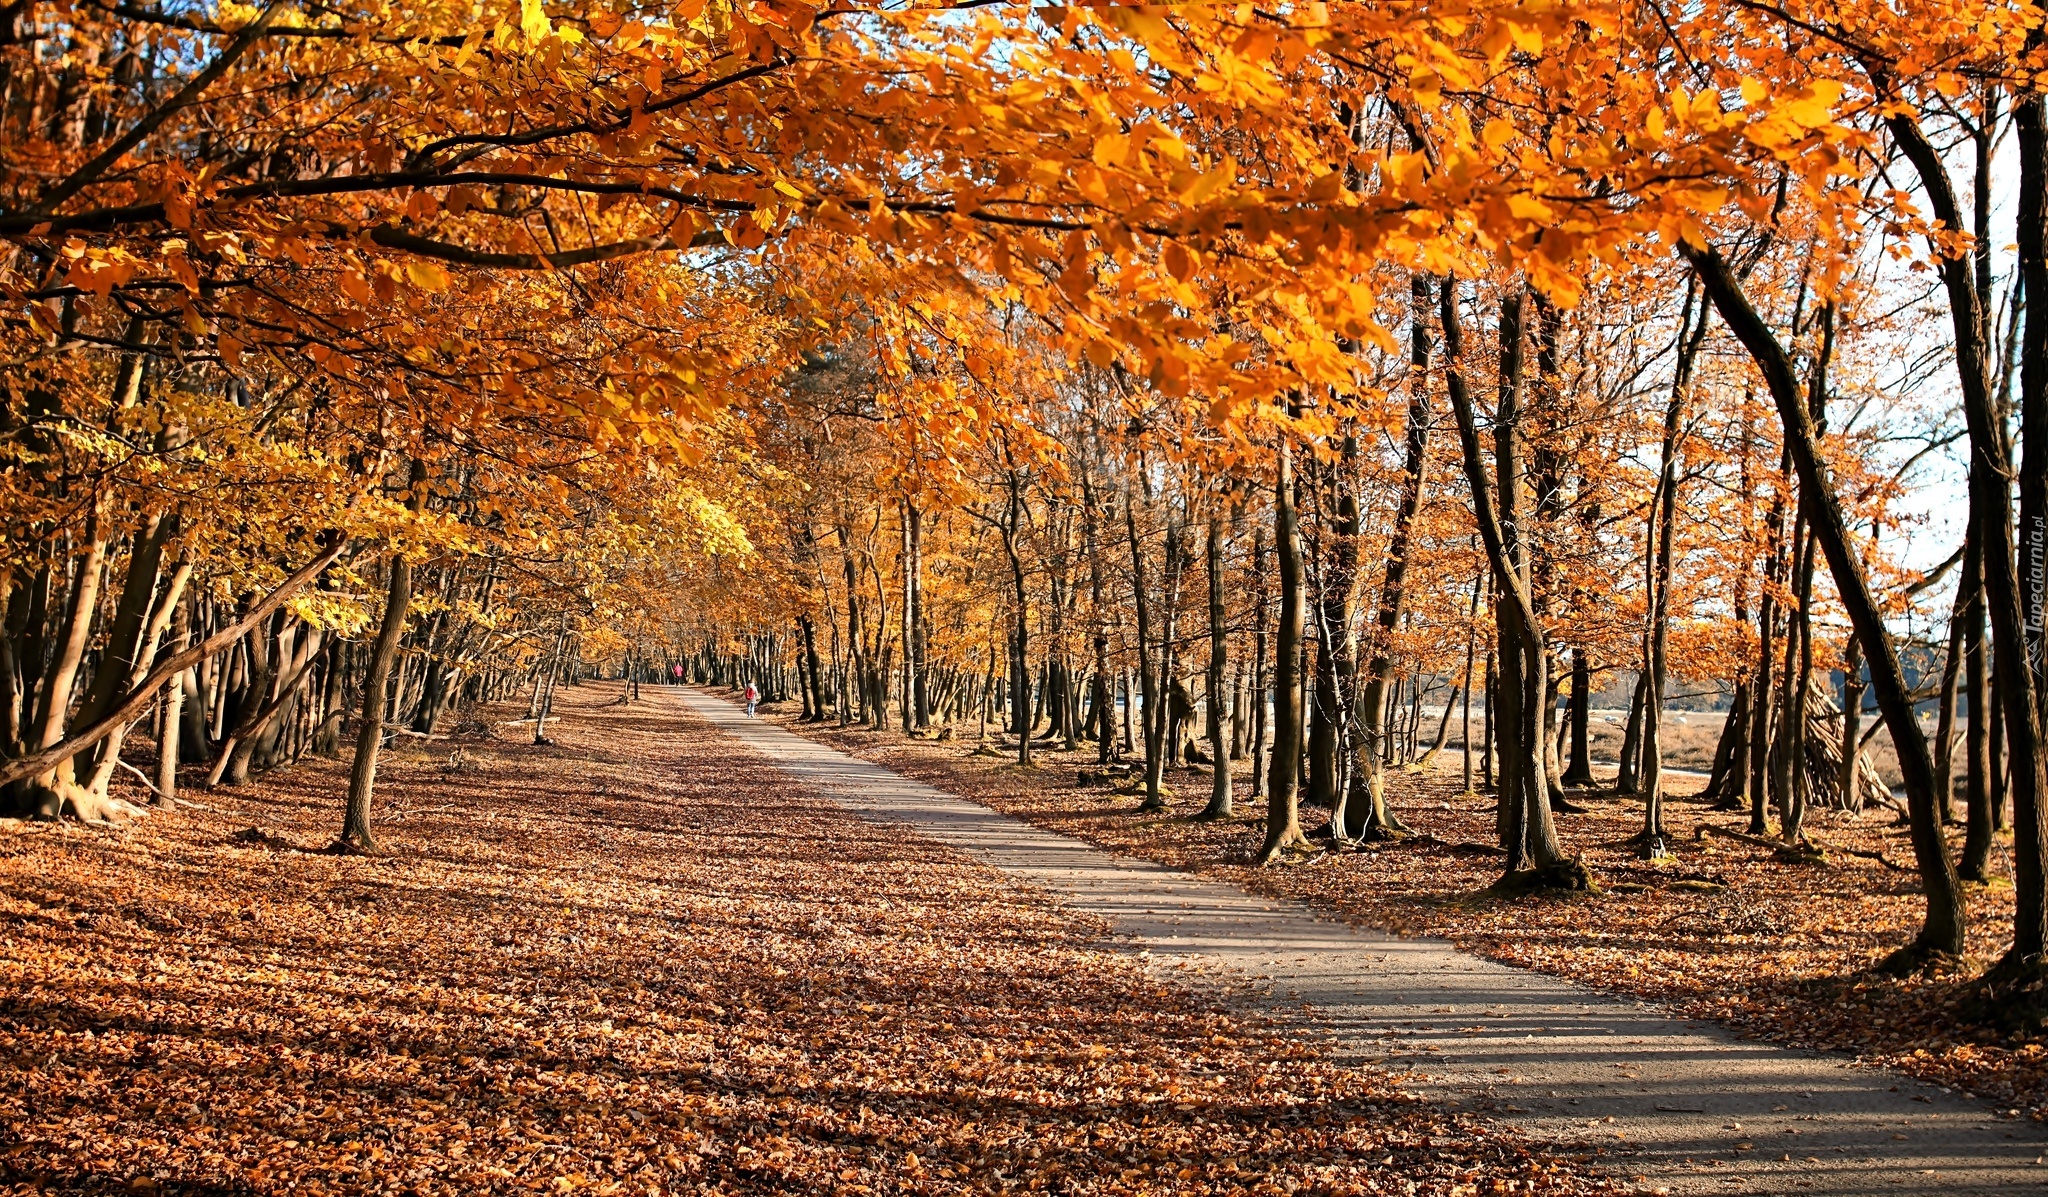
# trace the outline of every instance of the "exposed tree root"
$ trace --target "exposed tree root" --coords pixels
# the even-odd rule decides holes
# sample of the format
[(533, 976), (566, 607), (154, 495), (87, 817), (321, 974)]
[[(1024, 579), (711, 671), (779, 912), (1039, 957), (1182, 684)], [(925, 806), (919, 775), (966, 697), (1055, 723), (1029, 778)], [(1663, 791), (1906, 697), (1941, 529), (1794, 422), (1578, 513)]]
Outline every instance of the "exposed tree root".
[(1534, 869), (1520, 870), (1505, 875), (1481, 892), (1480, 897), (1513, 899), (1541, 893), (1576, 893), (1597, 894), (1601, 892), (1593, 876), (1579, 858), (1554, 862)]
[(1259, 853), (1252, 862), (1256, 867), (1277, 867), (1310, 863), (1326, 855), (1322, 848), (1302, 837), (1289, 841), (1285, 841)]
[(1110, 764), (1078, 770), (1076, 775), (1077, 785), (1088, 787), (1119, 784), (1139, 774), (1135, 766), (1127, 764)]
[(1811, 866), (1826, 866), (1830, 864), (1825, 849), (1813, 841), (1802, 838), (1799, 842), (1780, 845), (1774, 852), (1774, 859), (1780, 863)]
[(1900, 977), (1941, 974), (1957, 968), (1960, 963), (1953, 954), (1917, 939), (1889, 954), (1872, 966), (1871, 971), (1881, 976)]
[(1450, 841), (1428, 833), (1414, 833), (1411, 838), (1415, 844), (1435, 844), (1457, 854), (1503, 857), (1507, 855), (1506, 850), (1495, 845), (1466, 840)]
[(16, 809), (25, 816), (40, 821), (58, 821), (69, 819), (96, 826), (120, 826), (149, 812), (146, 808), (112, 796), (105, 791), (80, 784), (71, 777), (67, 766), (56, 773), (32, 780), (23, 786)]
[(1967, 988), (1958, 1013), (1965, 1020), (1992, 1026), (2008, 1036), (2034, 1036), (2048, 1029), (2048, 960), (2038, 956), (2016, 958), (2010, 954)]

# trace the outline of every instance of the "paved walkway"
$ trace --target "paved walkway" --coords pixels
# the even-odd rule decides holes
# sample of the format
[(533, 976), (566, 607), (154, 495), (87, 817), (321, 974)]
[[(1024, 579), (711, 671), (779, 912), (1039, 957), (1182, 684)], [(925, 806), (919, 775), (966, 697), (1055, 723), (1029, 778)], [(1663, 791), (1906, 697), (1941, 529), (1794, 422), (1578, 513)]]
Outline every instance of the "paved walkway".
[(686, 708), (774, 760), (783, 770), (871, 820), (904, 824), (1060, 895), (1073, 907), (1103, 915), (1134, 946), (1165, 967), (1187, 965), (1271, 982), (1274, 998), (1307, 1003), (1346, 1057), (1416, 1074), (1415, 1092), (1492, 1110), (1533, 1136), (1600, 1152), (1607, 1170), (1671, 1193), (1952, 1194), (2048, 1194), (2048, 1137), (2041, 1128), (1884, 1071), (1852, 1068), (1840, 1057), (1791, 1051), (1740, 1039), (1713, 1025), (1675, 1020), (1642, 1003), (1464, 954), (1443, 941), (1403, 938), (1334, 921), (1297, 902), (1265, 898), (1144, 861), (1117, 858), (1076, 839), (1040, 829), (745, 715), (723, 699), (684, 689)]

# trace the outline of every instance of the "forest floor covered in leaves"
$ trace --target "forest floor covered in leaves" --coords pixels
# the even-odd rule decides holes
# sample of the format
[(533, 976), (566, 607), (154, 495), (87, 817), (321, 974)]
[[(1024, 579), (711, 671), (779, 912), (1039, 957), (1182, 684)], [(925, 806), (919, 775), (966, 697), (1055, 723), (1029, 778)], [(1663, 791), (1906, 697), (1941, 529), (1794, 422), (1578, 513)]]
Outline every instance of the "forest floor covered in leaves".
[(565, 688), (551, 747), (521, 743), (528, 729), (393, 752), (380, 777), (382, 856), (330, 856), (346, 770), (318, 761), (114, 831), (5, 821), (0, 836), (0, 1192), (192, 1193), (756, 1192), (931, 1193), (1041, 1189), (1072, 1193), (1575, 1193), (1610, 1191), (1497, 1127), (1409, 1096), (1385, 1075), (1345, 1068), (1278, 1022), (1147, 974), (1140, 961), (1102, 944), (1103, 925), (905, 830), (868, 824), (794, 785), (746, 749), (663, 704), (611, 705), (616, 687)]
[[(1263, 831), (1263, 802), (1251, 800), (1248, 766), (1238, 763), (1236, 820), (1195, 822), (1212, 784), (1207, 768), (1172, 771), (1173, 809), (1163, 816), (1138, 813), (1139, 795), (1078, 781), (1096, 753), (1039, 752), (1033, 769), (1019, 769), (1011, 755), (976, 755), (974, 742), (911, 739), (896, 733), (796, 723), (787, 712), (774, 715), (793, 729), (961, 796), (1111, 850), (1228, 881), (1259, 893), (1305, 900), (1361, 924), (1408, 934), (1442, 937), (1485, 956), (1654, 1000), (1681, 1017), (1714, 1019), (1779, 1044), (1848, 1053), (2048, 1122), (2048, 1041), (2011, 1039), (1958, 1021), (1968, 975), (1898, 979), (1873, 975), (1868, 966), (1910, 938), (1920, 919), (1921, 900), (1906, 836), (1893, 813), (1816, 811), (1808, 817), (1812, 838), (1829, 849), (1827, 864), (1782, 864), (1769, 849), (1705, 830), (1745, 831), (1747, 817), (1688, 800), (1701, 778), (1674, 778), (1666, 815), (1671, 859), (1654, 864), (1638, 859), (1629, 841), (1641, 828), (1641, 803), (1600, 792), (1573, 792), (1588, 812), (1558, 816), (1565, 851), (1582, 856), (1604, 893), (1502, 900), (1478, 896), (1499, 874), (1492, 796), (1466, 794), (1454, 754), (1435, 771), (1402, 773), (1390, 778), (1389, 801), (1417, 835), (1404, 841), (1326, 853), (1278, 867), (1249, 867)], [(2013, 891), (2002, 882), (1969, 890), (1972, 968), (1994, 961), (2009, 941)], [(1993, 870), (2010, 876), (2010, 846), (2000, 844)], [(1304, 827), (1326, 822), (1328, 813), (1304, 808)]]

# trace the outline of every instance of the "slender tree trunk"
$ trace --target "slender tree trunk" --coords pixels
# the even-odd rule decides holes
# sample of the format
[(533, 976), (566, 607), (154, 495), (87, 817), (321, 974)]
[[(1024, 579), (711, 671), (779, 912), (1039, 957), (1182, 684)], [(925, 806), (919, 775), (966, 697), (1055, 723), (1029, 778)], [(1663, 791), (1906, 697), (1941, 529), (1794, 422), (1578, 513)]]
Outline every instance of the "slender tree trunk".
[(1268, 649), (1267, 619), (1270, 607), (1270, 594), (1267, 575), (1267, 550), (1264, 527), (1255, 527), (1253, 545), (1253, 637), (1252, 676), (1250, 688), (1250, 741), (1252, 798), (1267, 797), (1270, 681), (1266, 672)]
[[(177, 793), (177, 769), (180, 758), (180, 739), (184, 723), (185, 673), (181, 671), (166, 681), (162, 701), (162, 728), (158, 743), (154, 805), (169, 807), (175, 804)], [(169, 647), (172, 653), (182, 651), (190, 641), (190, 605), (181, 603), (175, 609)]]
[[(2001, 563), (1998, 582), (1987, 586), (1987, 602), (1998, 605), (1992, 616), (1998, 669), (2014, 671), (2016, 683), (2004, 700), (2007, 743), (2013, 777), (2016, 910), (2014, 942), (2007, 959), (2010, 969), (2040, 969), (2048, 943), (2048, 778), (2042, 738), (2048, 723), (2048, 655), (2044, 655), (2044, 599), (2048, 599), (2048, 244), (2048, 108), (2039, 90), (2028, 90), (2017, 97), (2014, 118), (2019, 153), (2018, 256), (2026, 303), (2020, 374), (2023, 467), (2019, 473), (2019, 539), (2025, 544), (2024, 567), (2015, 569), (2009, 583)], [(2048, 34), (2038, 25), (2028, 33), (2027, 49), (2038, 53)], [(1974, 471), (1976, 428), (1987, 422), (1980, 413), (1972, 424)], [(1991, 239), (1979, 238), (1987, 253)]]
[(1466, 681), (1462, 705), (1461, 744), (1463, 795), (1474, 795), (1472, 728), (1472, 688), (1470, 681), (1473, 672), (1476, 635), (1468, 635), (1468, 648), (1465, 672)]
[(363, 686), (362, 722), (350, 778), (344, 822), (337, 845), (367, 854), (377, 850), (370, 817), (376, 770), (386, 722), (388, 682), (397, 656), (412, 596), (411, 581), (412, 568), (401, 553), (394, 553), (390, 562), (390, 575), (385, 611)]
[(1749, 720), (1750, 688), (1748, 679), (1736, 683), (1729, 710), (1719, 735), (1708, 782), (1699, 797), (1717, 799), (1714, 809), (1732, 811), (1744, 810), (1744, 780), (1742, 767), (1747, 758), (1745, 738)]
[(1802, 847), (1806, 842), (1802, 828), (1810, 791), (1807, 745), (1811, 714), (1813, 577), (1816, 552), (1815, 533), (1809, 528), (1805, 547), (1801, 550), (1796, 595), (1796, 613), (1787, 645), (1785, 718), (1781, 721), (1780, 763), (1778, 767), (1784, 782), (1781, 792), (1781, 837), (1790, 847)]
[(1030, 688), (1027, 580), (1018, 542), (1025, 516), (1022, 483), (1015, 470), (1007, 471), (1007, 496), (1000, 530), (1005, 553), (1010, 565), (1014, 607), (1011, 643), (1011, 701), (1014, 731), (1017, 737), (1018, 765), (1030, 767), (1033, 715)]
[[(1963, 899), (1945, 843), (1935, 802), (1933, 764), (1888, 627), (1871, 593), (1816, 440), (1812, 419), (1789, 356), (1753, 307), (1717, 250), (1684, 247), (1724, 322), (1748, 350), (1767, 383), (1784, 427), (1786, 447), (1799, 474), (1801, 502), (1828, 562), (1841, 600), (1871, 665), (1871, 683), (1894, 744), (1905, 785), (1916, 862), (1926, 900), (1925, 921), (1914, 942), (1886, 963), (1893, 968), (1916, 967), (1931, 955), (1961, 955), (1965, 925)], [(2010, 521), (2003, 521), (2005, 561), (2010, 564)], [(1973, 446), (1973, 500), (1981, 485), (1974, 462), (1982, 450)], [(1987, 537), (1987, 560), (1999, 541)], [(1790, 711), (1785, 717), (1803, 720), (1804, 711)], [(1971, 414), (1973, 433), (1983, 412)]]
[[(1161, 600), (1156, 617), (1161, 633), (1158, 642), (1159, 671), (1154, 690), (1159, 700), (1156, 716), (1148, 705), (1148, 735), (1156, 735), (1161, 753), (1161, 768), (1180, 764), (1180, 724), (1182, 720), (1182, 704), (1176, 701), (1180, 690), (1178, 671), (1178, 616), (1185, 556), (1181, 544), (1182, 519), (1169, 503), (1165, 530)], [(1156, 806), (1148, 790), (1147, 809), (1165, 809), (1163, 788)], [(1156, 730), (1151, 727), (1153, 717), (1157, 722)]]
[(1861, 719), (1865, 687), (1861, 680), (1862, 666), (1860, 643), (1851, 635), (1844, 651), (1844, 678), (1842, 712), (1841, 743), (1843, 747), (1839, 788), (1845, 806), (1852, 810), (1861, 809), (1861, 784), (1860, 767)]
[(1954, 764), (1959, 683), (1962, 676), (1965, 645), (1964, 613), (1970, 598), (1967, 590), (1969, 545), (1966, 537), (1964, 571), (1951, 610), (1939, 694), (1937, 700), (1937, 726), (1934, 744), (1937, 802), (1942, 822), (1947, 826), (1956, 822), (1954, 807)]
[(1302, 547), (1294, 500), (1295, 483), (1291, 445), (1283, 436), (1279, 450), (1279, 464), (1275, 495), (1275, 540), (1281, 588), (1275, 659), (1274, 737), (1265, 836), (1254, 863), (1268, 864), (1287, 851), (1309, 846), (1300, 826), (1298, 804), (1302, 749), (1303, 693), (1301, 662), (1306, 618), (1306, 598), (1303, 582)]
[(1126, 533), (1132, 560), (1133, 605), (1136, 623), (1138, 669), (1143, 706), (1140, 722), (1143, 732), (1145, 761), (1144, 778), (1146, 795), (1140, 809), (1149, 810), (1165, 809), (1166, 803), (1161, 789), (1164, 760), (1162, 739), (1166, 726), (1158, 708), (1166, 699), (1159, 693), (1158, 680), (1153, 670), (1151, 652), (1151, 607), (1145, 577), (1145, 555), (1135, 518), (1135, 496), (1127, 492), (1125, 498)]
[[(389, 564), (390, 574), (384, 613), (363, 685), (362, 723), (350, 776), (343, 826), (336, 847), (368, 854), (377, 851), (370, 815), (377, 765), (387, 718), (387, 686), (397, 658), (412, 598), (412, 565), (400, 551), (392, 553)], [(415, 459), (410, 470), (408, 507), (416, 514), (424, 508), (426, 473), (424, 463)]]
[(1566, 861), (1558, 844), (1544, 769), (1544, 722), (1541, 707), (1547, 693), (1547, 650), (1531, 593), (1528, 548), (1519, 529), (1522, 477), (1519, 437), (1522, 342), (1522, 291), (1513, 291), (1501, 302), (1501, 396), (1495, 424), (1495, 473), (1498, 479), (1498, 510), (1495, 483), (1488, 476), (1462, 367), (1462, 338), (1455, 285), (1445, 284), (1440, 305), (1447, 389), (1457, 421), (1467, 482), (1473, 497), (1473, 510), (1495, 579), (1500, 646), (1501, 783), (1509, 881), (1521, 882), (1517, 875), (1526, 865), (1531, 883), (1581, 888), (1592, 884), (1582, 865)]
[[(1332, 470), (1322, 468), (1310, 470), (1319, 510), (1334, 510), (1335, 520), (1325, 518), (1320, 525), (1329, 536), (1316, 538), (1318, 565), (1313, 638), (1317, 663), (1313, 681), (1313, 708), (1309, 731), (1310, 802), (1331, 812), (1331, 831), (1341, 834), (1344, 802), (1342, 748), (1348, 721), (1345, 700), (1355, 698), (1349, 627), (1357, 557), (1358, 507), (1345, 482)], [(1355, 441), (1347, 437), (1345, 458), (1355, 457)]]
[[(1749, 833), (1758, 836), (1768, 834), (1767, 816), (1775, 686), (1773, 681), (1774, 635), (1776, 620), (1776, 603), (1771, 590), (1767, 585), (1760, 600), (1757, 626), (1759, 641), (1758, 657), (1751, 682), (1752, 695), (1751, 728), (1748, 738), (1750, 756)], [(1783, 514), (1774, 511), (1772, 525), (1773, 548), (1764, 565), (1765, 578), (1768, 582), (1775, 572), (1776, 535)]]
[(1413, 523), (1418, 511), (1426, 477), (1429, 424), (1428, 375), (1431, 353), (1429, 314), (1432, 301), (1430, 277), (1419, 273), (1410, 276), (1411, 326), (1409, 400), (1405, 421), (1405, 446), (1401, 487), (1376, 614), (1373, 647), (1355, 705), (1359, 733), (1352, 764), (1353, 792), (1346, 804), (1342, 835), (1354, 839), (1393, 838), (1409, 831), (1386, 803), (1386, 688), (1392, 673), (1391, 641), (1405, 611), (1407, 598), (1406, 574)]
[[(1969, 477), (1970, 523), (1979, 540), (1984, 604), (1990, 621), (1994, 699), (2000, 702), (2014, 811), (2014, 939), (2001, 969), (2037, 974), (2048, 967), (2048, 892), (2043, 891), (2048, 859), (2048, 828), (2042, 805), (2048, 798), (2048, 760), (2043, 760), (2040, 692), (2028, 624), (2039, 620), (2028, 607), (2040, 594), (2023, 581), (2016, 562), (2012, 504), (2013, 458), (2006, 418), (1992, 392), (1989, 302), (1989, 203), (1979, 205), (1976, 260), (1943, 255), (1938, 267), (1949, 301), (1958, 375), (1971, 448)], [(2041, 239), (2048, 220), (2048, 184), (2039, 156), (2048, 151), (2038, 93), (2024, 97), (2015, 122), (2021, 149), (2020, 209), (2017, 228), (2029, 328), (2022, 356), (2022, 429), (2027, 438), (2027, 470), (2021, 473), (2022, 521), (2048, 517), (2048, 480), (2041, 477), (2048, 448), (2048, 365), (2038, 355), (2048, 334), (2037, 284), (2048, 283)], [(1949, 228), (1964, 229), (1960, 205), (1940, 152), (1929, 142), (1909, 109), (1886, 118), (1895, 141), (1920, 176), (1934, 215)], [(1979, 188), (1988, 192), (1990, 137), (1978, 141)], [(2028, 34), (2029, 49), (2039, 49), (2045, 37), (2038, 27)], [(2047, 1017), (2036, 997), (2035, 1020)]]
[(905, 498), (899, 505), (902, 540), (900, 554), (903, 588), (901, 633), (904, 657), (902, 729), (907, 733), (927, 727), (929, 721), (924, 702), (925, 682), (920, 655), (919, 621), (921, 602), (921, 514), (909, 500)]
[(1590, 657), (1584, 648), (1573, 647), (1572, 686), (1570, 697), (1570, 761), (1561, 780), (1565, 785), (1589, 787), (1595, 784), (1590, 751), (1590, 704), (1592, 696)]
[[(104, 500), (94, 499), (83, 534), (84, 551), (79, 554), (55, 644), (55, 655), (41, 685), (28, 746), (32, 749), (49, 749), (63, 742), (75, 685), (89, 640), (97, 607), (108, 537), (105, 529)], [(75, 777), (75, 758), (68, 758), (25, 781), (26, 805), (36, 818), (54, 820), (64, 815), (68, 809), (89, 820), (102, 818), (106, 812), (92, 809)], [(41, 656), (40, 649), (34, 657), (23, 660), (24, 667), (31, 667)]]
[(1664, 855), (1661, 725), (1662, 704), (1667, 675), (1665, 659), (1668, 646), (1670, 614), (1669, 591), (1673, 576), (1680, 440), (1694, 362), (1708, 325), (1704, 310), (1694, 324), (1697, 279), (1688, 278), (1680, 325), (1679, 356), (1664, 421), (1659, 480), (1654, 493), (1650, 522), (1654, 549), (1646, 579), (1649, 596), (1649, 626), (1645, 644), (1645, 670), (1649, 680), (1644, 696), (1641, 789), (1645, 807), (1644, 827), (1638, 838), (1639, 851), (1648, 858)]
[(1228, 665), (1228, 623), (1224, 592), (1224, 516), (1219, 502), (1207, 520), (1206, 562), (1210, 651), (1207, 674), (1206, 728), (1214, 759), (1210, 800), (1200, 817), (1210, 819), (1229, 818), (1234, 814), (1229, 746), (1226, 741), (1223, 701), (1225, 676)]
[(1115, 686), (1109, 670), (1109, 632), (1104, 587), (1101, 519), (1091, 460), (1082, 469), (1083, 508), (1082, 512), (1084, 545), (1088, 558), (1090, 594), (1091, 642), (1093, 658), (1092, 694), (1096, 712), (1097, 764), (1108, 764), (1113, 756)]
[(1633, 795), (1640, 792), (1640, 774), (1639, 769), (1645, 714), (1645, 701), (1649, 678), (1647, 670), (1638, 672), (1624, 726), (1623, 742), (1619, 752), (1615, 791), (1621, 795)]
[[(1438, 728), (1428, 749), (1423, 752), (1415, 763), (1418, 769), (1429, 769), (1447, 744), (1449, 724), (1454, 709), (1459, 701), (1461, 686), (1454, 684), (1442, 709), (1438, 723)], [(1467, 666), (1468, 674), (1470, 663), (1468, 659)]]
[(1984, 615), (1981, 564), (1971, 546), (1967, 544), (1954, 619), (1961, 644), (1961, 664), (1967, 678), (1968, 719), (1964, 739), (1966, 806), (1966, 835), (1958, 870), (1959, 877), (1966, 881), (1989, 882), (1989, 861), (1994, 839), (1992, 770), (1989, 727), (1993, 703), (1984, 634)]
[[(1495, 732), (1498, 721), (1497, 704), (1499, 685), (1497, 653), (1497, 640), (1490, 645), (1485, 661), (1483, 693), (1484, 697), (1482, 716), (1484, 724), (1481, 740), (1481, 762), (1482, 784), (1489, 791), (1497, 789), (1496, 764), (1499, 755)], [(1490, 587), (1488, 597), (1490, 604), (1495, 601)]]
[(823, 664), (816, 643), (815, 626), (810, 616), (806, 614), (800, 618), (809, 684), (813, 697), (812, 721), (822, 722), (828, 717), (826, 691), (823, 673)]

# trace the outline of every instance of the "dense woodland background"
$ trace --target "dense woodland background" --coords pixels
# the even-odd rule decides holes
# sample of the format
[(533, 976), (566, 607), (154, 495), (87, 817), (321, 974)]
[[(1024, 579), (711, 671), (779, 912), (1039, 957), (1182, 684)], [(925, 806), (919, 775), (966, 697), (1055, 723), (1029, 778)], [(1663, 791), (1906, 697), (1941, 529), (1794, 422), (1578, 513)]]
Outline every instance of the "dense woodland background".
[[(1411, 832), (1409, 766), (1455, 767), (1459, 792), (1488, 796), (1496, 894), (1599, 888), (1574, 822), (1588, 802), (1627, 800), (1635, 860), (1668, 857), (1673, 766), (1701, 771), (1703, 791), (1785, 870), (1830, 868), (1815, 811), (1877, 812), (1904, 825), (1919, 925), (1849, 968), (1959, 976), (2006, 1034), (2039, 1024), (2047, 938), (2040, 616), (2048, 519), (2048, 141), (2041, 6), (1759, 3), (1085, 8), (913, 5), (878, 13), (789, 2), (508, 6), (14, 3), (0, 7), (0, 337), (0, 782), (13, 815), (102, 824), (326, 756), (351, 762), (332, 807), (337, 851), (377, 852), (379, 753), (512, 720), (542, 740), (558, 686), (588, 677), (762, 687), (815, 722), (897, 729), (1029, 763), (1044, 751), (1087, 752), (1147, 811), (1261, 820), (1258, 864), (1399, 840)], [(1989, 952), (1968, 941), (1982, 886), (2011, 888)]]

